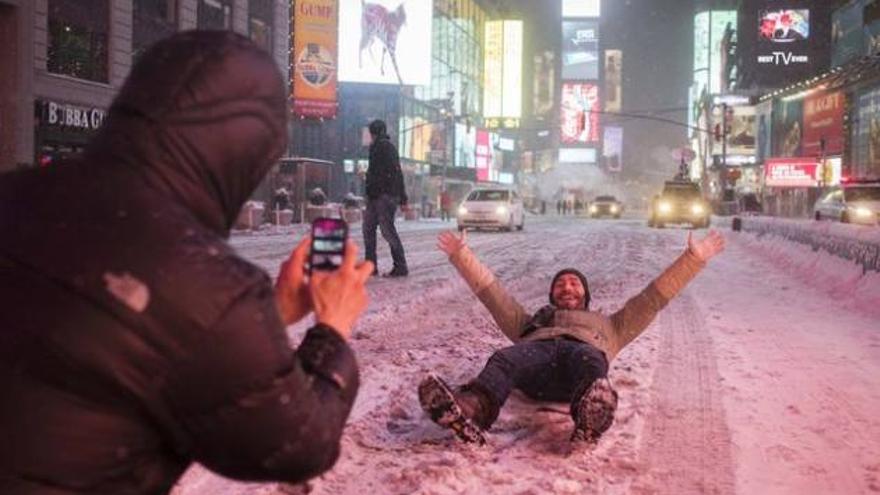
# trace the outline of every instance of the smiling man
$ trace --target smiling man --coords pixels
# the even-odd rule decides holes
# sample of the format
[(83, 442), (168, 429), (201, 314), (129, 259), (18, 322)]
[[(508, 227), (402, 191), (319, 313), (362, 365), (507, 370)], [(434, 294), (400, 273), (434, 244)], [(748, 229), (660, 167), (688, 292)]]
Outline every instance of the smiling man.
[(467, 246), (465, 231), (459, 237), (450, 232), (441, 233), (438, 245), (491, 314), (499, 327), (515, 344), (494, 352), (476, 379), (454, 391), (436, 375), (429, 375), (419, 386), (419, 398), (422, 406), (435, 422), (453, 430), (463, 441), (485, 443), (483, 432), (489, 428), (498, 416), (500, 409), (514, 388), (537, 400), (569, 403), (574, 426), (572, 441), (595, 442), (611, 426), (617, 405), (617, 395), (607, 377), (609, 363), (652, 322), (658, 312), (694, 278), (709, 260), (724, 249), (724, 238), (713, 230), (703, 240), (695, 240), (689, 235), (687, 249), (657, 278), (610, 317), (590, 309), (590, 289), (586, 277), (573, 267), (559, 271), (552, 280), (548, 305), (531, 315), (506, 291), (488, 268), (483, 266)]

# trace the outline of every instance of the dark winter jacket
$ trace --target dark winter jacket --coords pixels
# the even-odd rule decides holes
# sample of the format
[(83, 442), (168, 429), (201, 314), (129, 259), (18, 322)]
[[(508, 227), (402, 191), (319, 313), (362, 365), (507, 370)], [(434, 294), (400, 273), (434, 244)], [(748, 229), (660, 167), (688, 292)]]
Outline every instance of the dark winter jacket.
[(160, 43), (143, 56), (110, 109), (108, 121), (80, 161), (0, 176), (0, 479), (0, 494), (165, 494), (193, 460), (229, 477), (251, 480), (304, 480), (331, 468), (339, 453), (339, 439), (359, 386), (354, 353), (332, 329), (320, 326), (310, 329), (298, 349), (291, 350), (276, 306), (270, 279), (260, 269), (239, 257), (224, 241), (240, 207), (286, 146), (286, 97), (283, 82), (271, 58), (243, 37), (224, 32), (183, 33)]
[(405, 190), (404, 181), (397, 149), (387, 136), (383, 136), (376, 139), (370, 147), (369, 166), (366, 177), (366, 194), (369, 199), (376, 199), (383, 195), (387, 195), (399, 199), (402, 204), (406, 204), (408, 200)]

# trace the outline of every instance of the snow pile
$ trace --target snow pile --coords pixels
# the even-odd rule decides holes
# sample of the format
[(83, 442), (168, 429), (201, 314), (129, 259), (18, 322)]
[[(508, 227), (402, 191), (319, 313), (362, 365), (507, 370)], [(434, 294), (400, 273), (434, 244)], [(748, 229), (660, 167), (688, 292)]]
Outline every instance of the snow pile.
[(737, 238), (750, 250), (762, 254), (777, 266), (814, 286), (848, 307), (873, 315), (880, 316), (880, 231), (874, 228), (821, 222), (803, 222), (780, 219), (761, 218), (744, 220), (742, 229), (748, 233)]

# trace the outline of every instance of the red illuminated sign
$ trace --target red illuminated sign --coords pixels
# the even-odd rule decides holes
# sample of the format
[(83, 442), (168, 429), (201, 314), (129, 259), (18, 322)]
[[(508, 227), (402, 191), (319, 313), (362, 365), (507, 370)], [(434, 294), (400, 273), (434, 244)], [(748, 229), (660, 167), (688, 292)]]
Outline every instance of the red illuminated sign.
[(598, 86), (594, 83), (577, 83), (565, 82), (562, 89), (561, 118), (561, 139), (563, 144), (586, 144), (599, 142), (599, 117), (601, 110), (601, 105), (598, 92)]
[(802, 154), (806, 156), (823, 156), (822, 142), (824, 139), (824, 156), (841, 154), (843, 150), (843, 133), (844, 99), (843, 93), (839, 92), (830, 93), (820, 92), (805, 99), (803, 112), (804, 128), (802, 146)]
[(766, 161), (765, 166), (765, 185), (769, 187), (816, 187), (818, 183), (818, 173), (819, 165), (815, 160), (807, 158), (773, 158)]

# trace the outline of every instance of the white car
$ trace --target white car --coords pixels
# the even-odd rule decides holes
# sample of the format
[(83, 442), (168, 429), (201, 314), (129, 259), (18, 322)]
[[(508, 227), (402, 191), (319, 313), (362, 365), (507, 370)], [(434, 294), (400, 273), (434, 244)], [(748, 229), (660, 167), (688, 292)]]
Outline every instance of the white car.
[(854, 223), (866, 225), (877, 225), (880, 218), (880, 181), (870, 180), (852, 180), (843, 183), (824, 194), (816, 203), (814, 207), (814, 219), (819, 220), (836, 220), (846, 223)]
[(496, 228), (508, 231), (515, 229), (522, 230), (524, 226), (524, 209), (522, 200), (515, 191), (503, 188), (486, 188), (472, 191), (458, 208), (457, 223), (459, 231), (471, 228)]

